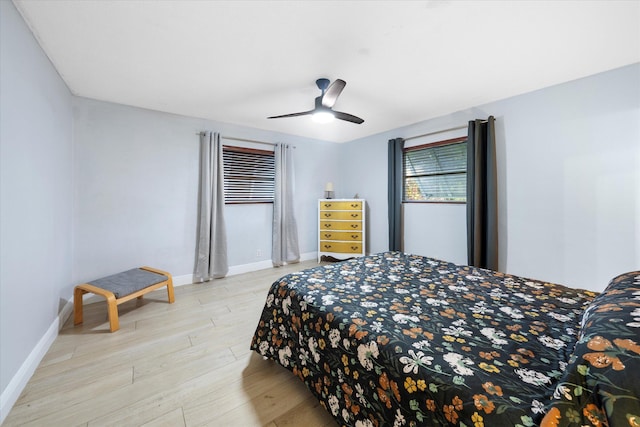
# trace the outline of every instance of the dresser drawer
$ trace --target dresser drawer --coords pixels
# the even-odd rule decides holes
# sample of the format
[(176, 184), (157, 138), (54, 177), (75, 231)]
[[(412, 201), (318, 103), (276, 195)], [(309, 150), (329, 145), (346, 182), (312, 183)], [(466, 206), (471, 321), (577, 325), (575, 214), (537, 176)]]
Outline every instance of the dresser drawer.
[(320, 250), (324, 252), (350, 253), (362, 253), (362, 243), (358, 242), (342, 242), (324, 241), (320, 241)]
[(353, 232), (341, 231), (320, 231), (320, 239), (330, 241), (355, 241), (362, 242), (362, 232), (357, 231)]
[(330, 221), (320, 220), (320, 231), (329, 230), (345, 230), (362, 231), (362, 221)]
[(322, 210), (320, 213), (320, 219), (322, 220), (326, 219), (345, 220), (362, 220), (362, 211), (326, 211)]
[(328, 201), (320, 201), (320, 211), (327, 210), (362, 210), (362, 201)]

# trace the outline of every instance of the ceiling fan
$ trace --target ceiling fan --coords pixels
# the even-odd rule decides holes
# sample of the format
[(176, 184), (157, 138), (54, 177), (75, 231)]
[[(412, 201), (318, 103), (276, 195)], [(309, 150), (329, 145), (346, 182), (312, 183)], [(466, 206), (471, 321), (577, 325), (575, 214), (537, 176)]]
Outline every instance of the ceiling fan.
[(364, 123), (364, 120), (356, 116), (347, 113), (336, 111), (332, 109), (337, 99), (346, 85), (345, 80), (337, 79), (332, 83), (326, 78), (321, 78), (316, 80), (316, 84), (323, 94), (315, 98), (315, 108), (308, 111), (288, 114), (268, 117), (268, 119), (292, 117), (307, 115), (312, 115), (314, 120), (323, 123), (338, 119), (358, 124)]

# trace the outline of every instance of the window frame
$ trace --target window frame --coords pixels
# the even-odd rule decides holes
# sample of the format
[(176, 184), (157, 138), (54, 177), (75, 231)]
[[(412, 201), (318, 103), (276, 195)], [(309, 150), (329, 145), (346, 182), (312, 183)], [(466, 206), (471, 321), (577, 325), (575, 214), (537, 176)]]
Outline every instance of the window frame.
[[(272, 150), (265, 150), (240, 146), (223, 144), (223, 163), (225, 163), (224, 174), (224, 203), (230, 205), (234, 204), (238, 205), (245, 204), (271, 204), (274, 202), (275, 192), (275, 152)], [(244, 200), (229, 200), (228, 198), (227, 179), (228, 175), (225, 159), (225, 152), (232, 152), (271, 157), (273, 162), (273, 174), (269, 180), (272, 184), (272, 191), (270, 200), (262, 199), (255, 199), (247, 198)], [(247, 181), (251, 181), (250, 179), (246, 179)]]
[[(402, 167), (403, 167), (402, 176), (402, 203), (412, 203), (443, 204), (454, 204), (458, 205), (467, 203), (467, 194), (465, 190), (465, 201), (443, 200), (407, 200), (406, 197), (406, 179), (407, 181), (405, 156), (407, 152), (415, 151), (443, 146), (465, 143), (466, 144), (468, 140), (468, 136), (457, 137), (444, 140), (436, 141), (419, 145), (403, 148)], [(453, 173), (435, 173), (431, 176), (442, 176), (451, 174)], [(467, 173), (465, 167), (465, 178)]]

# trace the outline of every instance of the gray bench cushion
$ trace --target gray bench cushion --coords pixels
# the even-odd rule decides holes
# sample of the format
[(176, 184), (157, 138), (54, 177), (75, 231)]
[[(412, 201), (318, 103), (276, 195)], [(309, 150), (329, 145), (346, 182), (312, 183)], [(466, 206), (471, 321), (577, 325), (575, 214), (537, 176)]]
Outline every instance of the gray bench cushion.
[(137, 268), (139, 269), (133, 269), (92, 281), (88, 283), (95, 286), (113, 292), (116, 298), (120, 298), (138, 291), (152, 285), (159, 283), (169, 278), (166, 276)]

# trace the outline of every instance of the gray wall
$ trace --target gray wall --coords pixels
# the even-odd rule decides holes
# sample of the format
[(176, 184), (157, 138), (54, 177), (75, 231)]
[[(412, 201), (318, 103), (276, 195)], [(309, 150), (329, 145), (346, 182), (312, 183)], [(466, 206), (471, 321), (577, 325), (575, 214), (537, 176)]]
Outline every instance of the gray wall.
[(0, 1), (0, 152), (0, 389), (4, 392), (12, 378), (57, 318), (59, 310), (72, 291), (72, 118), (71, 94), (39, 46), (19, 14), (10, 1)]
[[(337, 167), (337, 144), (252, 129), (221, 123), (174, 115), (82, 98), (74, 98), (74, 125), (76, 191), (74, 215), (74, 282), (81, 282), (140, 265), (151, 265), (171, 272), (176, 276), (192, 274), (194, 261), (197, 209), (199, 138), (196, 133), (202, 130), (218, 131), (224, 136), (271, 142), (291, 143), (297, 147), (294, 151), (295, 169), (296, 210), (301, 253), (317, 251), (315, 200), (322, 196), (325, 181), (335, 180)], [(228, 237), (229, 263), (231, 267), (269, 261), (271, 257), (271, 232), (272, 204), (255, 205), (227, 205), (225, 212)], [(224, 143), (244, 144), (223, 139)]]
[[(388, 249), (386, 210), (387, 206), (386, 161), (388, 138), (408, 137), (464, 125), (469, 120), (494, 115), (496, 119), (499, 194), (500, 270), (511, 273), (601, 291), (614, 275), (640, 267), (640, 63), (629, 66), (423, 122), (346, 144), (341, 155), (353, 160), (340, 179), (351, 193), (357, 191), (368, 200), (370, 211), (370, 252)], [(462, 263), (466, 262), (466, 240), (460, 237), (460, 230), (466, 229), (464, 215), (458, 211), (463, 208), (408, 204), (405, 209), (407, 251)]]

